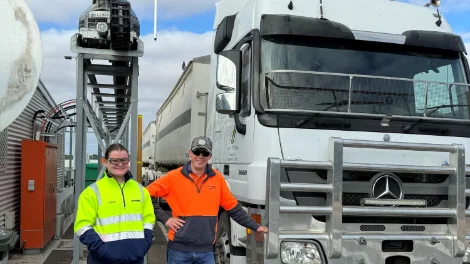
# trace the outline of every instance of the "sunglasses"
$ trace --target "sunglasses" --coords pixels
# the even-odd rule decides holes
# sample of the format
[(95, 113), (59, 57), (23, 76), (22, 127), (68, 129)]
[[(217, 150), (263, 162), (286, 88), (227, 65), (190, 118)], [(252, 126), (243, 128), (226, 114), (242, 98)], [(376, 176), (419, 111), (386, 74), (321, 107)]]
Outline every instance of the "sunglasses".
[(207, 157), (211, 154), (208, 151), (200, 149), (195, 149), (197, 150), (192, 151), (194, 155), (199, 156), (201, 154), (205, 157)]
[(109, 163), (113, 165), (119, 165), (121, 163), (123, 165), (125, 165), (129, 163), (129, 158), (126, 158), (122, 159), (108, 159)]

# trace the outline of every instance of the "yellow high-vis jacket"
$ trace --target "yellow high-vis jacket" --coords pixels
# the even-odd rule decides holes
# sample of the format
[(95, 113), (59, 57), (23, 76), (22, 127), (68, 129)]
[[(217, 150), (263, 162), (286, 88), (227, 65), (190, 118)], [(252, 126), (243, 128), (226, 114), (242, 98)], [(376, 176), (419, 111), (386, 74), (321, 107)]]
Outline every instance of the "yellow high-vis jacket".
[(103, 178), (88, 186), (80, 195), (78, 202), (78, 208), (74, 227), (74, 231), (81, 243), (88, 247), (88, 264), (120, 263), (137, 264), (143, 263), (143, 259), (152, 243), (155, 220), (154, 208), (148, 190), (132, 178), (130, 171), (126, 174), (124, 182), (120, 184), (105, 171)]

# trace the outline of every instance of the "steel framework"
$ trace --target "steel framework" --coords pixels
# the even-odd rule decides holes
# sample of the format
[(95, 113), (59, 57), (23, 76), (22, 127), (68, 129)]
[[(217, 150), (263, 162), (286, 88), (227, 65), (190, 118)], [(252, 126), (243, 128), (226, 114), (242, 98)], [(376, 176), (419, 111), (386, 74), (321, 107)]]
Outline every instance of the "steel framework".
[[(139, 68), (138, 59), (144, 55), (144, 43), (139, 38), (137, 51), (118, 51), (107, 49), (97, 49), (83, 48), (77, 45), (78, 33), (71, 37), (71, 51), (77, 54), (76, 60), (77, 66), (76, 111), (75, 158), (75, 208), (78, 207), (78, 197), (84, 189), (85, 184), (86, 148), (87, 144), (86, 136), (89, 123), (97, 139), (99, 146), (99, 159), (111, 143), (120, 143), (129, 148), (130, 144), (130, 156), (132, 160), (130, 166), (131, 173), (137, 176), (138, 132), (138, 82)], [(80, 259), (83, 255), (83, 246), (75, 236), (74, 239), (73, 264), (78, 264)], [(102, 165), (98, 179), (102, 177), (104, 169)], [(103, 83), (106, 78), (110, 78), (110, 83)], [(132, 141), (129, 143), (129, 131)], [(112, 91), (107, 93), (104, 91)]]

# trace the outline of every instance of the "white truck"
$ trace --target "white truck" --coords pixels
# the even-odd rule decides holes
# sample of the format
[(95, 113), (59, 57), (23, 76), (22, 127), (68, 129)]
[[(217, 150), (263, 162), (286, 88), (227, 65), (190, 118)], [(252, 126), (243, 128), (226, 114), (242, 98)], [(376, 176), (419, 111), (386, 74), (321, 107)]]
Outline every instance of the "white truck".
[(142, 161), (143, 167), (148, 167), (151, 163), (153, 166), (155, 155), (154, 156), (155, 151), (155, 144), (156, 130), (155, 121), (151, 121), (147, 126), (143, 133), (142, 138)]
[(156, 131), (155, 121), (151, 121), (147, 126), (143, 133), (142, 138), (142, 182), (144, 186), (148, 185), (156, 179), (156, 174), (154, 170), (155, 147), (155, 143)]
[[(413, 263), (470, 263), (468, 247), (470, 240), (466, 219), (470, 212), (466, 176), (470, 161), (464, 154), (470, 146), (469, 82), (470, 76), (464, 43), (438, 11), (439, 0), (420, 6), (388, 0), (323, 1), (303, 0), (223, 0), (216, 4), (210, 78), (202, 84), (193, 85), (191, 90), (175, 90), (157, 115), (157, 160), (162, 166), (175, 167), (185, 162), (190, 138), (204, 132), (188, 133), (187, 120), (200, 125), (207, 124), (205, 132), (214, 142), (212, 166), (224, 174), (232, 192), (255, 220), (269, 227), (269, 233), (264, 238), (241, 227), (221, 211), (216, 246), (216, 263), (404, 264)], [(197, 119), (206, 102), (195, 96), (202, 89), (208, 89), (207, 120)]]

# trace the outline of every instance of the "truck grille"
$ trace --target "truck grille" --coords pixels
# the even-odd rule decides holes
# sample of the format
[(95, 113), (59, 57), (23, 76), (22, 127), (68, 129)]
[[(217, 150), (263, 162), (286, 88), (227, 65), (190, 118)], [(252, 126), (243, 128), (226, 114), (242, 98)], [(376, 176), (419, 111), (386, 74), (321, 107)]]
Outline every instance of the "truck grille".
[[(413, 190), (404, 193), (404, 200), (426, 200), (426, 208), (446, 208), (448, 201), (448, 193), (449, 175), (443, 174), (402, 173), (401, 173), (394, 173), (401, 181), (404, 187), (408, 190)], [(361, 199), (366, 198), (371, 198), (371, 189), (375, 176), (377, 172), (351, 171), (343, 171), (343, 187), (342, 202), (343, 206), (361, 206)], [(287, 169), (281, 172), (281, 181), (292, 183), (327, 183), (327, 170), (312, 170), (308, 176), (305, 175), (305, 170)], [(413, 223), (418, 222), (422, 224), (431, 224), (446, 223), (446, 219), (412, 218), (396, 218), (392, 219), (382, 218), (366, 218), (350, 216), (343, 216), (343, 223)], [(293, 192), (281, 192), (282, 197), (288, 199), (295, 200), (299, 206), (326, 205), (326, 193), (313, 193), (297, 192)], [(313, 216), (320, 221), (325, 221), (325, 218), (320, 216)], [(470, 198), (466, 197), (466, 209), (470, 204)], [(417, 190), (423, 192), (423, 188), (426, 194), (412, 193)]]
[[(423, 195), (405, 194), (404, 200), (411, 199), (427, 200), (427, 207), (434, 207), (440, 204), (443, 200), (447, 200), (447, 196), (445, 195)], [(370, 198), (370, 195), (365, 193), (343, 193), (343, 205), (352, 206), (360, 206), (361, 204), (360, 202), (362, 198)]]
[[(298, 214), (311, 215), (317, 219), (326, 223), (325, 233), (328, 237), (328, 245), (331, 256), (340, 257), (342, 253), (343, 223), (361, 223), (365, 229), (380, 230), (385, 223), (393, 223), (402, 224), (402, 231), (412, 230), (419, 227), (410, 227), (430, 223), (444, 223), (448, 225), (448, 235), (452, 236), (452, 245), (455, 249), (454, 256), (466, 251), (465, 241), (466, 229), (465, 218), (470, 215), (470, 210), (466, 210), (470, 193), (466, 188), (466, 175), (470, 173), (465, 166), (465, 150), (463, 145), (444, 145), (354, 140), (347, 140), (331, 137), (329, 143), (329, 161), (308, 161), (268, 159), (265, 218), (273, 236), (267, 235), (267, 255), (277, 254), (279, 241), (279, 219), (281, 214)], [(367, 148), (371, 149), (440, 152), (449, 153), (449, 166), (432, 166), (385, 164), (355, 163), (343, 162), (343, 148)], [(359, 175), (352, 176), (351, 172), (360, 171), (375, 172), (373, 178)], [(428, 204), (423, 204), (418, 201), (412, 206), (405, 200), (413, 198), (425, 199)], [(390, 257), (386, 263), (399, 263), (408, 260)], [(296, 204), (285, 204), (281, 197), (291, 200), (295, 200)], [(373, 199), (360, 200), (370, 193)], [(326, 180), (320, 175), (328, 170)], [(361, 206), (355, 205), (359, 199)], [(319, 173), (311, 173), (320, 169)], [(411, 173), (413, 177), (405, 175)], [(388, 195), (395, 198), (383, 196)]]

